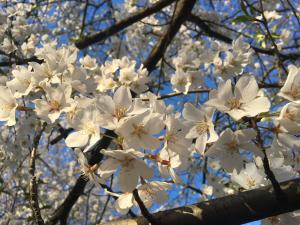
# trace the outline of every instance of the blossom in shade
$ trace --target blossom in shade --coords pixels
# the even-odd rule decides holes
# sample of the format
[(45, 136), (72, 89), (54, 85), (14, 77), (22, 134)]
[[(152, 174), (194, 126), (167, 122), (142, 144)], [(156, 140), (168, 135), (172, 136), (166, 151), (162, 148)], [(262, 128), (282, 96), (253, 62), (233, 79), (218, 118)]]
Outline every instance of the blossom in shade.
[(104, 155), (109, 157), (100, 165), (99, 169), (99, 173), (101, 177), (106, 178), (113, 174), (120, 166), (119, 182), (121, 191), (126, 192), (132, 192), (136, 187), (138, 183), (139, 177), (146, 179), (151, 178), (154, 174), (153, 170), (147, 166), (147, 164), (140, 158), (144, 157), (144, 154), (140, 152), (133, 149), (119, 150), (104, 150), (104, 149), (100, 151)]
[(283, 87), (281, 88), (279, 93), (277, 94), (280, 96), (290, 101), (296, 101), (300, 100), (300, 69), (293, 65), (290, 65), (288, 69), (289, 69), (288, 77), (287, 78)]
[(15, 113), (18, 105), (17, 104), (16, 100), (13, 95), (11, 91), (8, 87), (2, 86), (0, 86), (0, 121), (5, 121), (7, 126), (12, 126), (16, 124)]

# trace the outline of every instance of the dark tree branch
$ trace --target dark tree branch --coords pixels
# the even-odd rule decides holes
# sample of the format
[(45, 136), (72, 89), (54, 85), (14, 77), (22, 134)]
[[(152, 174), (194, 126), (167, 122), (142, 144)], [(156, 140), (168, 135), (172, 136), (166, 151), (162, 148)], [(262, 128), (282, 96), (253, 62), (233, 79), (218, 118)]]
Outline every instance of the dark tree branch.
[(14, 64), (19, 65), (28, 64), (26, 63), (33, 62), (41, 63), (44, 61), (37, 58), (38, 57), (33, 56), (33, 57), (26, 59), (22, 59), (17, 57), (13, 57), (16, 58), (12, 61), (8, 61), (0, 62), (0, 67), (8, 67), (14, 65)]
[(39, 208), (38, 189), (38, 185), (36, 179), (35, 171), (36, 167), (35, 163), (36, 159), (37, 152), (37, 148), (42, 135), (46, 127), (46, 123), (45, 122), (42, 126), (41, 130), (35, 135), (33, 142), (33, 145), (30, 156), (31, 154), (29, 165), (29, 173), (31, 177), (29, 184), (30, 202), (31, 207), (33, 212), (34, 221), (36, 225), (44, 225), (44, 221), (41, 215), (40, 206)]
[(264, 171), (268, 179), (270, 180), (275, 192), (276, 196), (280, 202), (282, 199), (283, 201), (285, 197), (283, 192), (278, 181), (277, 180), (273, 172), (270, 167), (269, 160), (266, 153), (266, 149), (264, 148), (263, 141), (261, 137), (261, 133), (257, 125), (257, 122), (255, 118), (251, 118), (250, 121), (251, 126), (257, 133), (257, 137), (256, 137), (258, 145), (262, 150), (264, 155), (263, 162)]
[[(156, 213), (153, 214), (154, 218), (159, 221), (161, 225), (187, 225), (185, 224), (194, 225), (235, 225), (242, 224), (293, 211), (300, 209), (300, 178), (280, 183), (280, 185), (286, 197), (285, 201), (279, 201), (272, 186), (269, 186), (228, 196), (177, 208)], [(127, 219), (112, 221), (105, 224), (107, 225), (147, 225), (150, 223), (143, 217), (139, 217), (134, 219)]]
[(84, 176), (80, 176), (77, 180), (75, 185), (69, 193), (67, 197), (63, 203), (58, 208), (50, 219), (47, 224), (55, 224), (60, 221), (60, 224), (67, 224), (67, 219), (70, 211), (73, 206), (81, 195), (83, 194), (87, 181)]
[(52, 140), (50, 142), (51, 145), (53, 145), (57, 143), (61, 140), (66, 138), (74, 129), (73, 128), (69, 128), (65, 129), (62, 127), (61, 127), (57, 130), (61, 133), (59, 135)]
[[(58, 208), (50, 219), (49, 222), (50, 225), (52, 224), (53, 225), (60, 221), (60, 224), (67, 224), (67, 219), (70, 212), (73, 206), (81, 195), (85, 192), (84, 191), (87, 181), (83, 176), (80, 176), (76, 182), (75, 186), (72, 189), (63, 203)], [(100, 152), (101, 149), (107, 149), (110, 144), (112, 139), (108, 136), (115, 136), (114, 132), (108, 130), (104, 133), (106, 134), (102, 139), (98, 141), (86, 155), (89, 164), (92, 165), (99, 163), (102, 160), (103, 156)]]
[(150, 223), (153, 225), (154, 225), (158, 224), (155, 219), (148, 210), (146, 206), (145, 206), (138, 193), (138, 191), (136, 188), (133, 192), (133, 194), (134, 198), (138, 205), (140, 209), (142, 214), (148, 221)]
[[(205, 21), (200, 18), (200, 17), (193, 14), (190, 14), (187, 19), (189, 21), (195, 24), (204, 32), (210, 37), (211, 37), (229, 44), (231, 44), (233, 40), (225, 35), (211, 29), (205, 22)], [(273, 56), (277, 54), (276, 50), (272, 49), (264, 49), (253, 46), (250, 47), (255, 51), (255, 52)], [(279, 53), (279, 56), (281, 60), (295, 60), (300, 58), (300, 54), (296, 53), (292, 53), (286, 54)]]
[(75, 43), (76, 47), (80, 48), (78, 49), (83, 49), (98, 42), (102, 41), (111, 36), (119, 32), (129, 26), (159, 11), (163, 8), (173, 3), (176, 0), (162, 0), (158, 2), (147, 8), (135, 13), (129, 17), (111, 26), (104, 30), (89, 36), (84, 37), (80, 40)]
[(167, 48), (179, 30), (182, 24), (187, 20), (188, 16), (192, 10), (196, 0), (180, 0), (182, 1), (178, 1), (177, 6), (172, 19), (168, 28), (161, 38), (158, 41), (150, 54), (150, 55), (147, 60), (143, 63), (145, 68), (150, 72), (154, 69), (156, 65), (162, 57)]

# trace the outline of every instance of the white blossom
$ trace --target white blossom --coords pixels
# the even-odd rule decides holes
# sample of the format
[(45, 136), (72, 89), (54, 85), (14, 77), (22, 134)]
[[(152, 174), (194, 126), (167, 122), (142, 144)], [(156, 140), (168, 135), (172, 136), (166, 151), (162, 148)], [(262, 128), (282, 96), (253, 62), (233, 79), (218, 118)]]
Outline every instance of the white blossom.
[(289, 67), (289, 71), (288, 76), (283, 87), (281, 88), (279, 93), (277, 94), (280, 96), (290, 101), (296, 101), (300, 100), (300, 69), (293, 65), (290, 65)]
[(67, 146), (70, 147), (85, 147), (85, 152), (89, 150), (91, 146), (92, 146), (101, 138), (100, 133), (100, 126), (102, 123), (99, 111), (92, 106), (88, 106), (87, 108), (81, 109), (77, 112), (72, 120), (71, 124), (72, 126), (75, 130), (76, 131), (70, 134), (69, 134), (65, 141)]
[[(171, 188), (171, 185), (165, 182), (162, 182), (154, 181), (152, 182), (146, 183), (141, 185), (137, 187), (139, 197), (140, 197), (146, 207), (149, 208), (151, 207), (153, 203), (155, 203), (162, 204), (168, 200), (168, 195), (165, 191)], [(130, 208), (138, 205), (136, 202), (132, 193), (126, 193), (119, 195), (114, 194), (116, 193), (112, 193), (108, 192), (108, 193), (118, 197), (118, 198), (115, 203), (115, 207), (117, 211), (121, 214), (127, 214)]]
[(99, 173), (101, 177), (106, 178), (113, 174), (120, 166), (121, 168), (119, 176), (119, 182), (121, 191), (126, 192), (132, 192), (136, 187), (138, 183), (139, 177), (146, 179), (151, 178), (154, 174), (152, 169), (148, 167), (146, 163), (142, 160), (140, 158), (144, 157), (144, 154), (133, 149), (119, 150), (106, 150), (102, 149), (101, 153), (109, 157), (100, 165), (99, 169)]
[(243, 168), (240, 173), (237, 173), (237, 171), (235, 168), (233, 171), (231, 178), (232, 181), (236, 183), (242, 187), (247, 190), (257, 188), (264, 184), (264, 174), (263, 170), (257, 168), (255, 164), (253, 163), (247, 163), (244, 170)]
[(164, 124), (160, 119), (159, 115), (146, 111), (146, 112), (136, 115), (126, 120), (121, 126), (116, 129), (116, 133), (123, 137), (125, 144), (129, 147), (136, 149), (156, 149), (160, 147), (161, 143), (158, 138), (152, 135), (157, 134), (163, 129)]
[(80, 63), (84, 66), (85, 69), (91, 70), (95, 70), (97, 67), (96, 59), (94, 58), (92, 58), (88, 55), (87, 54), (84, 58), (80, 59)]
[(214, 112), (215, 110), (211, 107), (204, 107), (200, 109), (198, 109), (190, 103), (186, 103), (184, 106), (183, 113), (183, 117), (189, 122), (190, 129), (186, 136), (187, 138), (192, 139), (196, 138), (196, 142), (195, 147), (199, 152), (203, 154), (206, 147), (206, 144), (209, 143), (215, 142), (218, 138), (218, 134), (215, 132), (214, 127), (213, 120), (212, 122)]
[(60, 85), (62, 86), (54, 87), (48, 86), (44, 86), (44, 90), (46, 95), (46, 99), (39, 99), (33, 100), (36, 106), (35, 111), (39, 117), (47, 122), (53, 123), (58, 119), (61, 114), (61, 113), (70, 111), (74, 105), (74, 101), (71, 97), (71, 93), (72, 89), (69, 85)]
[(270, 102), (267, 97), (264, 96), (262, 90), (260, 90), (254, 77), (252, 76), (242, 76), (238, 81), (235, 87), (234, 91), (232, 93), (231, 80), (227, 80), (226, 82), (219, 85), (218, 90), (215, 90), (210, 93), (210, 99), (206, 103), (207, 106), (216, 107), (220, 111), (229, 114), (234, 120), (239, 121), (243, 116), (250, 117), (254, 117), (260, 113), (269, 111), (270, 107)]
[(5, 121), (7, 126), (12, 126), (16, 124), (15, 114), (17, 106), (18, 106), (16, 100), (13, 95), (10, 89), (4, 86), (0, 86), (0, 121)]
[(248, 129), (238, 130), (234, 132), (231, 129), (227, 128), (220, 136), (217, 142), (212, 145), (204, 155), (220, 160), (220, 163), (225, 170), (230, 171), (234, 169), (241, 169), (243, 166), (243, 159), (240, 153), (240, 150), (245, 150), (250, 151), (256, 155), (260, 155), (262, 154), (260, 150), (253, 142), (257, 134), (254, 129)]

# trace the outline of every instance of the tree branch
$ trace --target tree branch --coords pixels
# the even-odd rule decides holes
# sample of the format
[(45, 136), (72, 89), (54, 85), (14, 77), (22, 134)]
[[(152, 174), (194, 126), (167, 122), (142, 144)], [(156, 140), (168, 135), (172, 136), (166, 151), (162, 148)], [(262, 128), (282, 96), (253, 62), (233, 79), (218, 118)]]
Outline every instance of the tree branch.
[[(87, 181), (83, 176), (80, 176), (76, 182), (75, 186), (72, 189), (63, 203), (55, 211), (52, 217), (50, 219), (48, 224), (53, 225), (60, 221), (61, 224), (67, 224), (67, 220), (69, 213), (71, 210), (73, 206), (81, 195), (83, 194)], [(102, 160), (103, 156), (100, 152), (100, 150), (104, 148), (105, 150), (110, 144), (112, 139), (108, 136), (115, 136), (114, 132), (108, 130), (104, 133), (107, 134), (95, 144), (89, 152), (87, 152), (86, 156), (90, 165), (93, 165), (98, 163)]]
[(156, 65), (162, 57), (164, 53), (168, 46), (171, 42), (174, 37), (179, 30), (181, 26), (186, 20), (188, 16), (192, 10), (196, 0), (180, 0), (182, 1), (178, 1), (176, 10), (174, 14), (174, 16), (167, 30), (166, 31), (158, 41), (150, 54), (148, 58), (143, 64), (146, 69), (150, 72), (154, 69)]
[(138, 191), (136, 188), (133, 192), (133, 194), (134, 198), (138, 205), (140, 209), (142, 214), (148, 221), (150, 223), (153, 225), (154, 225), (158, 224), (155, 219), (148, 210), (141, 199), (138, 193)]
[[(193, 14), (190, 14), (187, 19), (189, 21), (195, 24), (210, 37), (212, 37), (218, 40), (222, 41), (226, 43), (231, 44), (233, 40), (230, 38), (218, 32), (213, 30), (199, 17)], [(251, 46), (251, 47), (255, 52), (273, 56), (277, 54), (275, 50), (273, 49), (266, 49), (258, 48), (254, 46)], [(295, 60), (300, 58), (300, 54), (296, 53), (292, 53), (286, 54), (279, 53), (279, 55), (280, 59), (285, 60)]]
[(8, 67), (14, 65), (14, 64), (19, 65), (28, 64), (26, 63), (33, 62), (41, 63), (44, 61), (37, 58), (38, 57), (33, 56), (33, 57), (26, 59), (22, 59), (17, 57), (13, 57), (16, 58), (12, 61), (8, 61), (0, 62), (0, 67)]
[(76, 47), (80, 49), (83, 49), (91, 45), (106, 39), (107, 38), (117, 33), (140, 20), (144, 19), (144, 18), (153, 14), (159, 11), (163, 8), (173, 3), (176, 0), (162, 0), (141, 11), (135, 13), (129, 17), (111, 26), (104, 30), (89, 36), (84, 37), (80, 40), (76, 42), (75, 43)]
[(276, 196), (280, 202), (281, 201), (284, 200), (285, 197), (283, 192), (278, 181), (277, 181), (275, 176), (273, 172), (270, 167), (269, 160), (266, 153), (266, 150), (263, 145), (263, 141), (261, 137), (261, 133), (257, 125), (257, 122), (255, 118), (251, 118), (250, 121), (251, 126), (257, 133), (257, 137), (256, 137), (258, 145), (262, 150), (264, 155), (263, 162), (264, 171), (267, 177), (270, 181), (274, 189)]
[[(276, 198), (275, 191), (271, 185), (263, 188), (243, 192), (228, 196), (177, 208), (152, 214), (162, 225), (183, 225), (187, 224), (192, 225), (234, 225), (241, 224), (274, 216), (284, 213), (291, 212), (300, 209), (300, 178), (280, 183), (281, 188), (285, 194), (286, 198), (284, 202), (280, 201)], [(105, 225), (134, 225), (147, 225), (150, 223), (143, 217), (138, 217), (134, 219), (129, 219), (117, 220), (106, 223)]]
[(41, 130), (35, 135), (33, 142), (33, 146), (31, 151), (31, 155), (29, 165), (29, 173), (31, 177), (29, 184), (30, 204), (32, 209), (35, 222), (36, 225), (44, 225), (44, 222), (42, 218), (40, 209), (39, 205), (38, 194), (38, 185), (36, 181), (35, 170), (35, 163), (37, 152), (37, 148), (42, 135), (46, 127), (46, 123), (45, 122), (42, 126)]

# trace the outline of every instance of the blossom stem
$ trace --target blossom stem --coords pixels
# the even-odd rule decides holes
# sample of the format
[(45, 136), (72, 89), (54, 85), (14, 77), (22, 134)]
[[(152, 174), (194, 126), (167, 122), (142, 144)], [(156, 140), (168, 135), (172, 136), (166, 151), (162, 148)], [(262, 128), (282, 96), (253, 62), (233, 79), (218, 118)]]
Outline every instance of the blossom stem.
[(32, 112), (34, 110), (31, 108), (29, 108), (25, 106), (18, 105), (17, 108), (17, 110), (22, 111), (28, 112)]

